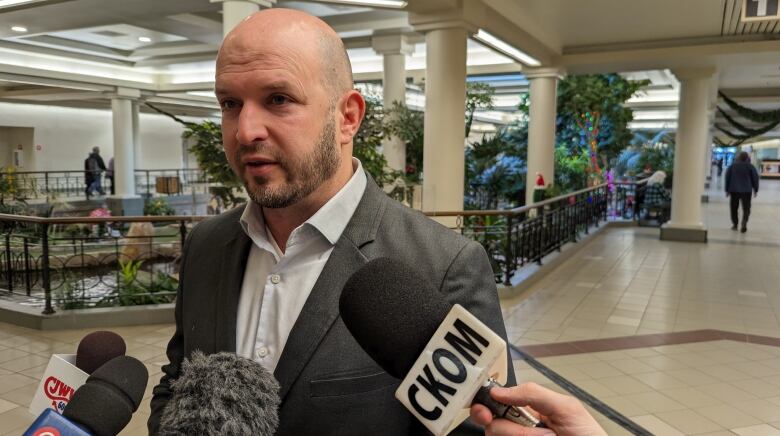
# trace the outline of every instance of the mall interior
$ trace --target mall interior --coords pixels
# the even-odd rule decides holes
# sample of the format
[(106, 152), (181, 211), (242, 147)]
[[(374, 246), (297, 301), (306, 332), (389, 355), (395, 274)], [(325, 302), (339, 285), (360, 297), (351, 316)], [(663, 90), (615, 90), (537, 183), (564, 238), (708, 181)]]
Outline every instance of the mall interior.
[[(375, 110), (365, 122), (368, 152), (360, 155), (363, 165), (379, 162), (380, 174), (371, 173), (395, 199), (483, 245), (493, 267), (515, 378), (577, 397), (608, 434), (780, 436), (780, 55), (780, 11), (775, 0), (0, 0), (0, 218), (4, 244), (0, 258), (0, 434), (21, 435), (43, 410), (31, 408), (51, 370), (52, 354), (73, 355), (85, 334), (108, 329), (124, 337), (127, 355), (142, 361), (149, 375), (142, 402), (120, 435), (146, 435), (153, 387), (158, 383), (173, 330), (178, 259), (188, 233), (203, 219), (231, 208), (247, 197), (219, 164), (221, 107), (214, 95), (216, 55), (224, 36), (248, 15), (269, 8), (290, 8), (320, 17), (339, 34), (348, 53), (355, 85)], [(725, 177), (743, 151), (761, 180), (744, 232), (733, 230)], [(665, 170), (665, 204), (647, 203), (648, 175)], [(93, 169), (90, 154), (98, 146), (102, 164)]]

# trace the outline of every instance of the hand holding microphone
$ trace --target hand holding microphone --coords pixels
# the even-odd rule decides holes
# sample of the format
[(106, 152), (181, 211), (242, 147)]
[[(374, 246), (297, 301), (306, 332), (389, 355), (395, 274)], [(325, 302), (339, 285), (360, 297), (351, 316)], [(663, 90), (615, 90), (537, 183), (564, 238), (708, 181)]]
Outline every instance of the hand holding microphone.
[(530, 428), (519, 425), (508, 420), (494, 418), (490, 410), (480, 404), (476, 404), (471, 407), (471, 417), (477, 423), (485, 426), (486, 436), (548, 436), (552, 435), (565, 436), (607, 436), (605, 432), (579, 401), (572, 397), (560, 394), (533, 383), (526, 383), (516, 387), (504, 388), (493, 388), (490, 393), (494, 399), (503, 403), (523, 407), (527, 406), (541, 414), (541, 418), (549, 428)]

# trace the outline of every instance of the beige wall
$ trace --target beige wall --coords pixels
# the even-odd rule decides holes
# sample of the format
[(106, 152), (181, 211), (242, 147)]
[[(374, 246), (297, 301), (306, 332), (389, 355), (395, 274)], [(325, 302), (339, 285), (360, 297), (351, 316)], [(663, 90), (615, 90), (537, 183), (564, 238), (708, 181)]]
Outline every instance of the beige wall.
[(33, 140), (33, 128), (27, 127), (16, 127), (0, 126), (0, 166), (6, 167), (14, 163), (13, 157), (15, 151), (22, 147), (22, 165), (20, 170), (24, 171), (35, 167), (35, 158)]
[[(100, 146), (102, 155), (106, 161), (113, 155), (112, 115), (110, 110), (83, 109), (8, 103), (0, 103), (0, 129), (19, 127), (26, 127), (30, 147), (25, 147), (25, 171), (82, 170), (84, 160), (93, 146)], [(140, 118), (140, 131), (143, 161), (141, 166), (145, 169), (182, 168), (182, 126), (166, 117), (161, 115), (141, 113)], [(18, 129), (9, 129), (7, 134), (4, 130), (0, 130), (0, 162), (10, 162), (10, 150), (7, 154), (3, 145), (12, 139), (16, 141), (26, 138), (12, 138), (11, 132)], [(38, 145), (42, 145), (40, 152), (34, 148)]]

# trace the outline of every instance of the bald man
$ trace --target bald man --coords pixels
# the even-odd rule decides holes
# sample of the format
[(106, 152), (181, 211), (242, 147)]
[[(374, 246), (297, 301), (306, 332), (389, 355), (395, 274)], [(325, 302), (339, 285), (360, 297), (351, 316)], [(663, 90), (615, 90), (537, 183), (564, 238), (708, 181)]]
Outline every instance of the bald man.
[[(150, 434), (157, 433), (162, 410), (171, 397), (171, 383), (178, 377), (181, 361), (197, 349), (209, 353), (232, 351), (266, 366), (280, 383), (280, 425), (277, 435), (386, 435), (427, 434), (424, 429), (393, 396), (399, 381), (387, 375), (358, 345), (339, 318), (338, 299), (346, 280), (365, 263), (379, 257), (394, 257), (414, 266), (452, 302), (463, 305), (505, 339), (506, 335), (490, 265), (482, 247), (387, 197), (352, 155), (353, 139), (364, 116), (365, 102), (353, 86), (349, 60), (339, 36), (321, 20), (297, 11), (273, 8), (252, 15), (227, 35), (217, 57), (216, 94), (222, 110), (222, 134), (226, 155), (235, 173), (242, 179), (251, 202), (200, 224), (190, 234), (183, 249), (176, 312), (176, 330), (166, 350), (170, 363), (163, 367), (163, 375), (151, 401)], [(480, 432), (479, 427), (465, 425), (459, 433)]]

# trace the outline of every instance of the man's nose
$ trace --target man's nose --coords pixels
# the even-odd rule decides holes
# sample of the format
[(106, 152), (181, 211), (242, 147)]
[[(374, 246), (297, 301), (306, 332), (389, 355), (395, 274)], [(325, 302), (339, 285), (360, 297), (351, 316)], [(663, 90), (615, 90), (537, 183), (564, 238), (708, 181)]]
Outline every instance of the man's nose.
[(251, 103), (245, 103), (242, 108), (239, 116), (238, 127), (236, 133), (236, 138), (239, 144), (244, 145), (250, 145), (258, 142), (262, 142), (267, 140), (269, 134), (266, 124), (266, 119), (262, 109)]

